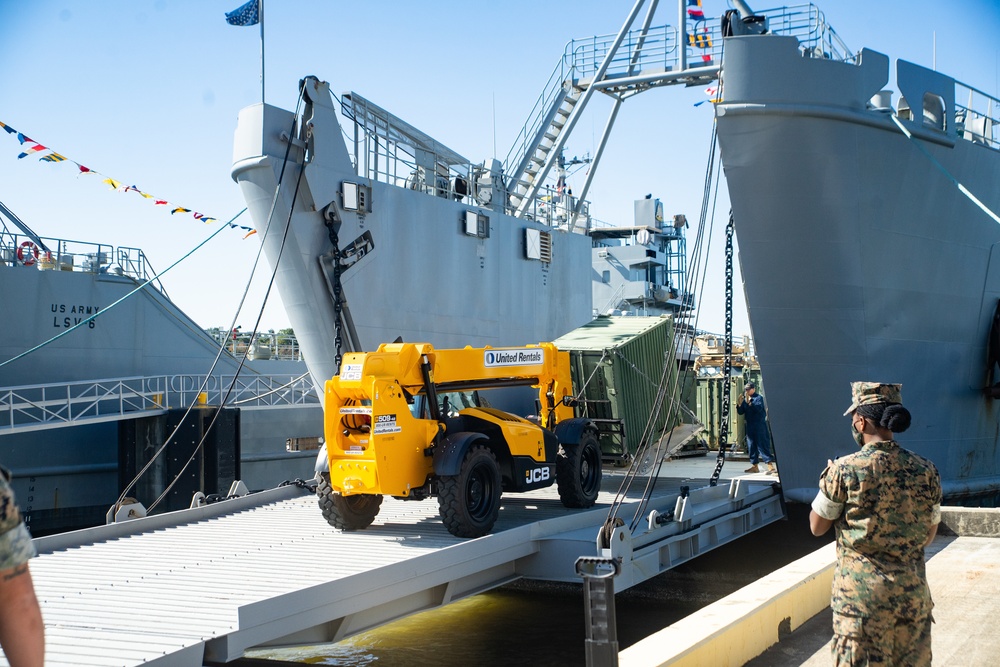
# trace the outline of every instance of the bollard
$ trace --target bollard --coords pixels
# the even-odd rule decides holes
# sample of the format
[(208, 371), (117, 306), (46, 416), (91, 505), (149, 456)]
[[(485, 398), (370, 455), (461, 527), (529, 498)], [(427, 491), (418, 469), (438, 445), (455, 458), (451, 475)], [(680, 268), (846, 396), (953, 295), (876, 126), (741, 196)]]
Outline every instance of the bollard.
[(620, 564), (617, 558), (579, 557), (575, 563), (576, 573), (584, 579), (584, 589), (587, 635), (585, 642), (587, 667), (618, 667), (618, 648), (615, 613), (614, 579), (620, 572)]

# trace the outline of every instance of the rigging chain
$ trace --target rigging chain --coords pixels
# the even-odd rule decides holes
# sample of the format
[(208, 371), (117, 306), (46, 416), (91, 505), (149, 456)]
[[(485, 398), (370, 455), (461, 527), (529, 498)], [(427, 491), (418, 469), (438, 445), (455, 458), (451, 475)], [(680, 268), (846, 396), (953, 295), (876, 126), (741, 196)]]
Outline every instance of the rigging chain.
[(726, 229), (725, 270), (725, 329), (723, 375), (722, 404), (720, 417), (721, 421), (719, 435), (719, 451), (715, 469), (710, 480), (710, 486), (717, 486), (724, 463), (729, 434), (730, 395), (732, 371), (733, 311), (733, 250), (734, 216), (731, 209)]
[[(340, 222), (339, 215), (328, 216), (325, 223), (328, 229), (329, 239), (333, 247), (333, 284), (335, 319), (335, 365), (339, 369), (342, 361), (343, 333), (343, 292), (341, 282), (341, 258), (342, 254), (340, 248), (338, 230)], [(331, 207), (331, 211), (336, 210)]]

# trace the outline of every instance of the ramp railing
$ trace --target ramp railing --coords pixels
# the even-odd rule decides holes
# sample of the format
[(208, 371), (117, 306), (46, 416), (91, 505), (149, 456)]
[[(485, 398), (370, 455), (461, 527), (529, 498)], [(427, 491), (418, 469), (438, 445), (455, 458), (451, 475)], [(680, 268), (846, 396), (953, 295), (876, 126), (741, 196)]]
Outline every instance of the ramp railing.
[(203, 389), (204, 375), (182, 375), (120, 378), (73, 382), (29, 385), (0, 389), (0, 434), (38, 430), (110, 421), (161, 414), (172, 408), (182, 408), (191, 405), (218, 405), (229, 391), (226, 407), (242, 407), (318, 405), (319, 401), (309, 376), (265, 375), (240, 376), (234, 381), (232, 375), (210, 376)]

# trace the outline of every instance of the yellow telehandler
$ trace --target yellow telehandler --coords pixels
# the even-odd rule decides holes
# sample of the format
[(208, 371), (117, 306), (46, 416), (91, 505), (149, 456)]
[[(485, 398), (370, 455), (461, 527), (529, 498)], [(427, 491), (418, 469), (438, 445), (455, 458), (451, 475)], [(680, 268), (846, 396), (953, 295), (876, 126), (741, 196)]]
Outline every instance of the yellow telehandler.
[[(332, 526), (348, 531), (368, 527), (378, 514), (384, 495), (415, 501), (437, 496), (442, 521), (452, 535), (477, 538), (490, 532), (498, 517), (501, 492), (522, 492), (557, 484), (561, 501), (566, 507), (585, 508), (594, 505), (602, 482), (601, 455), (596, 425), (588, 419), (574, 418), (569, 356), (550, 343), (514, 348), (473, 348), (437, 350), (427, 343), (383, 343), (375, 352), (345, 354), (339, 374), (325, 384), (325, 466), (322, 452), (318, 464), (318, 501), (324, 516)], [(489, 407), (478, 390), (527, 385), (538, 389), (537, 422)]]

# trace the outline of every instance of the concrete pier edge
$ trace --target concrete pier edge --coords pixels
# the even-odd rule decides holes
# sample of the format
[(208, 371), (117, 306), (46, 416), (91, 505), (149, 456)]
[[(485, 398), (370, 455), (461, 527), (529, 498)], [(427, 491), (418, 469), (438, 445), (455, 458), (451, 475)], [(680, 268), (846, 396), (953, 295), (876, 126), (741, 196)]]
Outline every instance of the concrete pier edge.
[[(836, 559), (835, 545), (831, 543), (751, 584), (627, 648), (619, 653), (619, 666), (626, 667), (740, 666), (756, 657), (814, 616), (829, 606), (832, 578)], [(1000, 537), (1000, 508), (943, 507), (939, 536)]]

